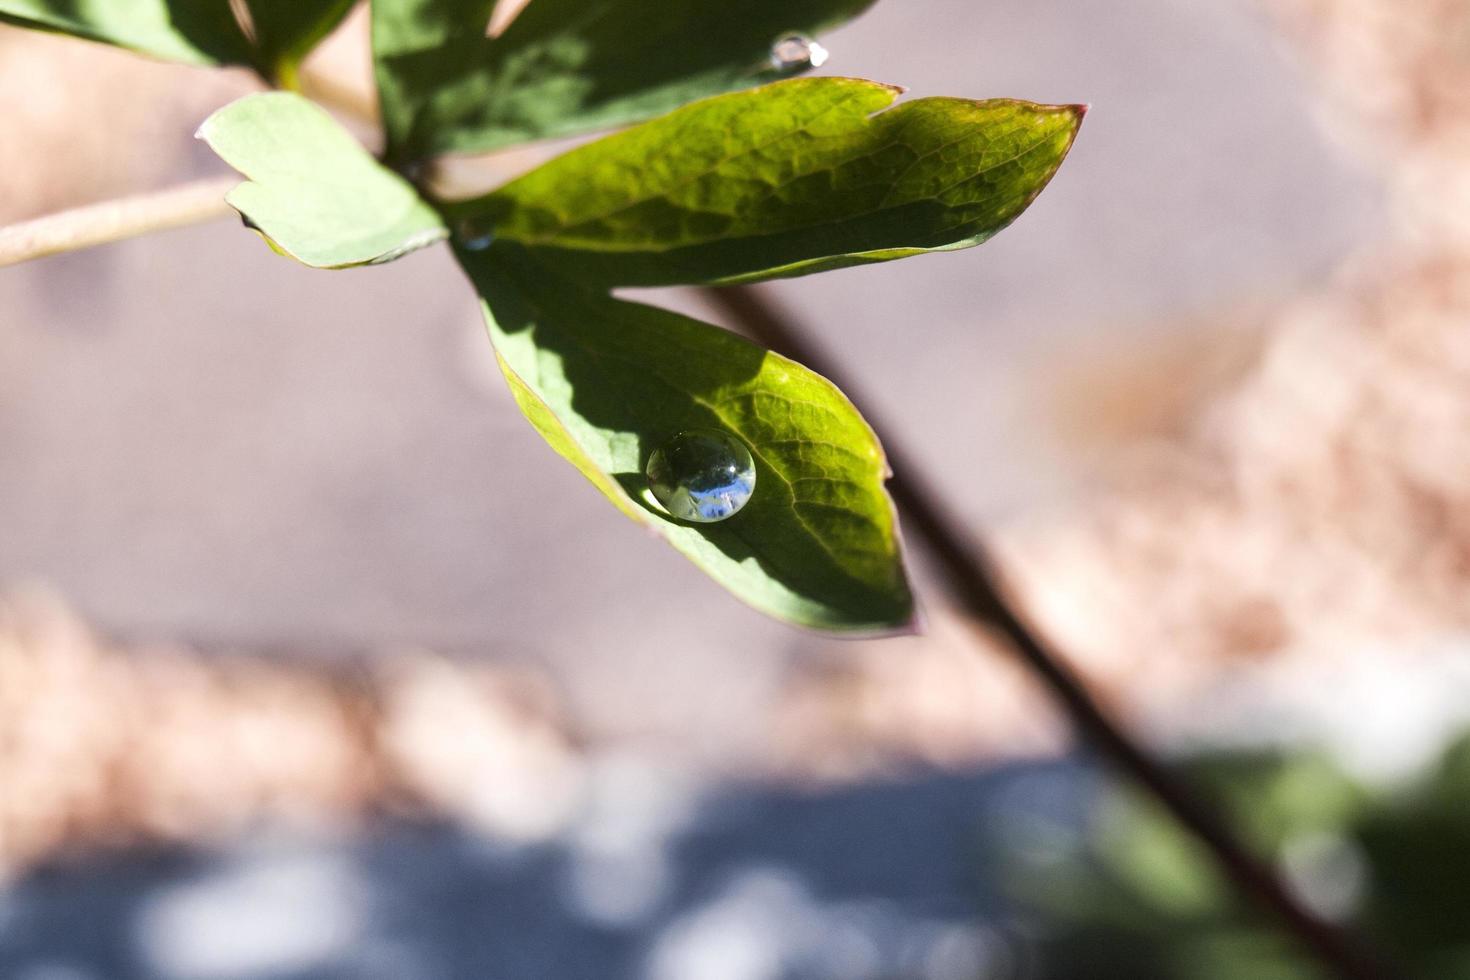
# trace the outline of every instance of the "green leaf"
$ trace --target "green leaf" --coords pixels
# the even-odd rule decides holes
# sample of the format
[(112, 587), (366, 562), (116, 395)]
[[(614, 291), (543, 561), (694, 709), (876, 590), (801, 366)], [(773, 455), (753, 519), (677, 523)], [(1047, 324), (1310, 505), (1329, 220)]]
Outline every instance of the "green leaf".
[(116, 45), (164, 59), (202, 65), (251, 62), (251, 50), (230, 9), (229, 0), (0, 0), (0, 20)]
[[(878, 441), (851, 403), (831, 383), (797, 364), (720, 329), (664, 310), (616, 300), (558, 280), (529, 261), (517, 246), (498, 243), (481, 252), (457, 252), (480, 294), (500, 362), (518, 404), (538, 431), (626, 515), (651, 528), (737, 597), (765, 613), (802, 626), (841, 632), (892, 631), (910, 628), (914, 609), (900, 554), (892, 505), (883, 487), (887, 467)], [(648, 455), (670, 437), (688, 428), (717, 428), (734, 434), (750, 445), (757, 467), (756, 491), (744, 509), (720, 523), (688, 524), (671, 519), (648, 493), (643, 475)]]
[(691, 100), (779, 78), (769, 59), (773, 42), (787, 33), (817, 34), (861, 14), (874, 0), (745, 0), (741, 3), (689, 0), (532, 0), (498, 39), (484, 37), (493, 0), (373, 0), (374, 46), (390, 159), (411, 160), (435, 153), (484, 151), (531, 140), (626, 124), (663, 113)]
[(711, 98), (571, 151), (485, 197), (448, 207), (451, 217), (520, 244), (564, 274), (603, 286), (738, 282), (795, 275), (980, 244), (1013, 221), (1045, 187), (1071, 146), (1085, 109), (1077, 106), (1044, 106), (1009, 100), (919, 99), (887, 110), (898, 90), (876, 83), (837, 77), (782, 81), (755, 90)]
[(246, 5), (251, 20), (254, 44), (242, 29), (228, 0), (0, 0), (0, 20), (116, 45), (161, 58), (200, 65), (239, 64), (253, 65), (269, 78), (294, 77), (295, 65), (346, 15), (354, 0), (250, 0)]
[(282, 92), (249, 95), (215, 112), (198, 131), (221, 158), (249, 178), (226, 196), (229, 203), (278, 250), (310, 266), (336, 268), (388, 261), (447, 236), (441, 220), (406, 180), (382, 166), (322, 109), (298, 95)]
[(372, 0), (370, 5), (373, 58), (388, 157), (402, 162), (414, 156), (427, 155), (430, 143), (427, 121), (431, 106), (439, 105), (442, 114), (447, 88), (455, 77), (473, 72), (487, 43), (484, 32), (496, 0)]
[(256, 51), (254, 60), (268, 76), (294, 89), (297, 67), (303, 58), (339, 24), (354, 4), (356, 0), (248, 0), (247, 7), (250, 15)]

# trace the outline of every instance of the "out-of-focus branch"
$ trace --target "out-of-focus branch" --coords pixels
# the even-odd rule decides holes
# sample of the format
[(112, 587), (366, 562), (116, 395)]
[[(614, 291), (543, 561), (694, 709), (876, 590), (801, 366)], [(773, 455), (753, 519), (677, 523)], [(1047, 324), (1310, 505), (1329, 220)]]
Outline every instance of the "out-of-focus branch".
[(0, 228), (0, 267), (51, 255), (117, 241), (150, 232), (180, 227), (214, 219), (234, 213), (224, 200), (225, 194), (241, 180), (237, 176), (199, 181), (156, 192), (121, 198), (68, 210)]
[[(1147, 790), (1212, 853), (1223, 872), (1261, 910), (1275, 916), (1282, 926), (1337, 975), (1350, 980), (1389, 980), (1400, 975), (1364, 943), (1316, 915), (1295, 897), (1272, 868), (1248, 851), (1221, 816), (1197, 797), (1097, 702), (1067, 661), (1049, 646), (1016, 609), (995, 562), (948, 509), (892, 431), (873, 418), (870, 405), (863, 410), (883, 441), (894, 474), (888, 486), (907, 530), (920, 540), (935, 560), (944, 581), (965, 612), (979, 624), (998, 633), (1055, 698), (1085, 741), (1118, 769)], [(791, 319), (753, 287), (706, 289), (706, 296), (733, 316), (737, 324), (767, 347), (791, 357), (841, 386), (856, 403), (864, 402), (845, 381), (840, 367), (833, 364)]]

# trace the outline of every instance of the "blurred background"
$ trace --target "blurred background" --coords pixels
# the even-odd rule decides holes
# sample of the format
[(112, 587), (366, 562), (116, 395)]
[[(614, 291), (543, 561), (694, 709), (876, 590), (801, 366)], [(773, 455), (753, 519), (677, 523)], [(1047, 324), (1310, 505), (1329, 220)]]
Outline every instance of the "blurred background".
[[(378, 268), (323, 274), (280, 259), (229, 220), (0, 270), (0, 977), (27, 980), (434, 978), (722, 980), (958, 980), (1095, 977), (1297, 978), (1324, 975), (1229, 892), (1193, 844), (1101, 770), (1006, 651), (952, 613), (916, 555), (928, 626), (924, 636), (846, 643), (794, 632), (748, 610), (613, 510), (526, 425), (503, 388), (472, 297), (444, 248)], [(889, 0), (823, 42), (834, 54), (822, 72), (904, 83), (912, 93), (1092, 103), (1086, 126), (1056, 181), (1017, 224), (984, 247), (760, 287), (850, 370), (869, 404), (1005, 561), (1032, 616), (1119, 715), (1191, 772), (1313, 910), (1371, 936), (1421, 977), (1470, 977), (1470, 614), (1470, 8), (1460, 0)], [(191, 134), (208, 112), (255, 87), (249, 75), (153, 63), (100, 45), (0, 27), (0, 224), (226, 171)], [(348, 108), (372, 105), (361, 9), (310, 61), (307, 87)], [(492, 185), (554, 151), (543, 147), (446, 166), (444, 182)], [(663, 290), (646, 299), (723, 323), (699, 293)]]

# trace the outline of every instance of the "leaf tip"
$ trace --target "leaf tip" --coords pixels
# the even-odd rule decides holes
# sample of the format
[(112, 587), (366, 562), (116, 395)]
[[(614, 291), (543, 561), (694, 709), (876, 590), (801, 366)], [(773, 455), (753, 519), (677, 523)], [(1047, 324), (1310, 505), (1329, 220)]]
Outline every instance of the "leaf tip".
[(929, 631), (928, 618), (919, 604), (910, 597), (906, 614), (877, 624), (871, 624), (854, 632), (841, 635), (848, 639), (864, 640), (889, 639), (926, 635)]

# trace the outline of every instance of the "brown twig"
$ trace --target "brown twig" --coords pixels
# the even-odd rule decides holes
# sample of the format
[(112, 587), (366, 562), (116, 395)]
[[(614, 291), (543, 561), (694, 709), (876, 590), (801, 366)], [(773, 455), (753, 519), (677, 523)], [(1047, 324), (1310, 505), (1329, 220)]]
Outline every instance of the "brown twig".
[[(1354, 980), (1386, 980), (1397, 975), (1372, 952), (1300, 904), (1271, 869), (1247, 851), (1213, 810), (1207, 808), (1100, 707), (1068, 664), (1049, 649), (1006, 598), (1002, 578), (989, 555), (963, 532), (963, 525), (949, 511), (895, 441), (885, 445), (895, 474), (888, 486), (908, 527), (923, 541), (945, 573), (946, 582), (971, 617), (1002, 634), (1057, 699), (1081, 733), (1116, 766), (1144, 786), (1213, 853), (1225, 873), (1261, 907), (1274, 913), (1288, 930), (1342, 976)], [(0, 266), (204, 221), (231, 213), (223, 195), (240, 180), (238, 176), (196, 182), (161, 191), (69, 210), (0, 229)], [(707, 294), (759, 340), (835, 381), (853, 397), (853, 388), (765, 297), (748, 287), (709, 290)], [(886, 429), (868, 413), (869, 422), (881, 433)]]
[(0, 229), (0, 267), (64, 252), (117, 241), (149, 232), (175, 228), (233, 214), (224, 199), (225, 194), (241, 180), (237, 177), (209, 179), (150, 193), (117, 199), (55, 213)]
[[(1002, 575), (990, 555), (964, 531), (964, 524), (952, 514), (896, 439), (883, 442), (894, 474), (888, 485), (906, 528), (925, 545), (942, 570), (946, 584), (971, 617), (1002, 635), (1061, 705), (1082, 736), (1120, 770), (1150, 791), (1176, 819), (1206, 846), (1230, 880), (1340, 976), (1354, 980), (1385, 980), (1400, 976), (1382, 957), (1302, 905), (1270, 867), (1247, 851), (1217, 812), (1205, 805), (1101, 707), (1072, 668), (1044, 642), (1008, 599)], [(838, 384), (856, 402), (863, 403), (835, 365), (813, 346), (785, 313), (754, 287), (708, 289), (705, 294), (737, 320), (738, 324), (766, 346), (796, 360)], [(864, 412), (878, 434), (893, 432)]]

